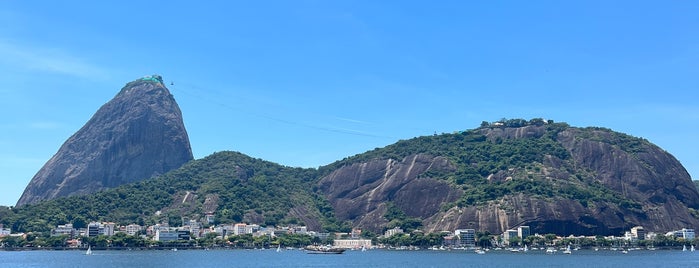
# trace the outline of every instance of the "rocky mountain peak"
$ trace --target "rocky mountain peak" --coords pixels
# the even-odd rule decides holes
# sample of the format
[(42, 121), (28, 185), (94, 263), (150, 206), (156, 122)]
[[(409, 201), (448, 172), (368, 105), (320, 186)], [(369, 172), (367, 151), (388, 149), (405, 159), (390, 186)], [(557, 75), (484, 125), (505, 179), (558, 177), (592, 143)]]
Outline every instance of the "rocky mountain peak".
[(70, 195), (86, 194), (159, 175), (176, 168), (193, 159), (188, 137), (182, 118), (181, 112), (173, 96), (165, 86), (161, 77), (157, 75), (144, 77), (126, 84), (114, 98), (102, 106), (85, 125), (65, 142), (58, 151), (39, 171), (32, 179), (18, 202), (18, 206)]

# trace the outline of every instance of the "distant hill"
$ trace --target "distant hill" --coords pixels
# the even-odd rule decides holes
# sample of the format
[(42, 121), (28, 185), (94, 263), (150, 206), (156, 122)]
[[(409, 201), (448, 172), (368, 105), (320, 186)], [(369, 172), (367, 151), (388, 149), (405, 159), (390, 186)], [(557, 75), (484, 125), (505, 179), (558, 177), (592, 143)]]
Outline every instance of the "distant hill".
[(674, 157), (646, 140), (602, 128), (579, 128), (540, 119), (525, 120), (515, 119), (483, 124), (474, 130), (413, 138), (344, 159), (318, 169), (290, 168), (232, 152), (221, 152), (192, 162), (162, 176), (89, 195), (59, 199), (0, 212), (0, 222), (13, 226), (13, 230), (40, 229), (60, 223), (93, 220), (148, 224), (164, 221), (177, 225), (181, 216), (201, 220), (206, 213), (214, 213), (217, 223), (244, 222), (271, 225), (295, 223), (304, 224), (312, 230), (347, 230), (353, 225), (376, 233), (397, 225), (409, 230), (419, 228), (428, 232), (469, 228), (496, 233), (521, 225), (528, 225), (538, 233), (617, 235), (635, 225), (641, 225), (650, 231), (663, 231), (689, 227), (698, 228), (699, 194), (688, 173)]

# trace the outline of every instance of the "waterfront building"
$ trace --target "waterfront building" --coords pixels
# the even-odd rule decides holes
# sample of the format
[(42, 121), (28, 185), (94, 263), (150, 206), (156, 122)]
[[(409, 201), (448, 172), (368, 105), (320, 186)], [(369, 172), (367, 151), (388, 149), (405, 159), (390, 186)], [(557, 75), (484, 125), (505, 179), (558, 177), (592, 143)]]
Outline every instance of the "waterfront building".
[(686, 240), (692, 240), (695, 238), (695, 234), (694, 229), (690, 229), (684, 228), (683, 229), (675, 231), (668, 232), (666, 235), (669, 236), (673, 236), (676, 238), (682, 238)]
[(87, 227), (87, 236), (90, 237), (95, 237), (99, 235), (100, 233), (100, 223), (96, 222), (90, 222)]
[[(253, 225), (248, 225), (244, 223), (237, 223), (239, 224), (235, 224), (233, 230), (233, 235), (237, 235), (250, 234), (254, 233), (256, 230), (254, 230)], [(257, 226), (257, 230), (259, 230), (259, 225), (255, 225)]]
[(631, 229), (630, 233), (631, 233), (633, 238), (639, 240), (646, 240), (646, 233), (643, 227), (641, 226), (636, 226), (632, 228)]
[(528, 226), (521, 226), (517, 228), (517, 232), (518, 232), (517, 236), (523, 240), (527, 237), (531, 235), (530, 227)]
[(4, 228), (1, 224), (0, 227), (0, 237), (2, 237), (9, 236), (11, 233), (11, 229), (7, 228)]
[(183, 227), (189, 230), (192, 235), (196, 238), (199, 238), (200, 236), (200, 231), (202, 227), (202, 225), (198, 222), (195, 220), (188, 220), (184, 226), (183, 224)]
[(311, 232), (310, 234), (315, 237), (317, 237), (322, 241), (324, 241), (328, 239), (331, 235), (330, 233), (321, 233)]
[(165, 230), (169, 230), (169, 224), (167, 223), (160, 223), (162, 224), (157, 224), (150, 226), (146, 229), (146, 234), (150, 236), (155, 236), (157, 232), (157, 231), (162, 229)]
[(125, 226), (124, 231), (127, 234), (132, 236), (137, 234), (141, 231), (143, 227), (139, 225), (135, 224), (132, 224)]
[(186, 241), (190, 240), (191, 236), (191, 234), (190, 230), (184, 228), (180, 228), (176, 230), (177, 234), (177, 240), (182, 240)]
[(512, 229), (508, 229), (502, 234), (503, 240), (506, 245), (509, 245), (511, 239), (518, 237), (518, 230)]
[(387, 238), (397, 234), (401, 234), (405, 232), (401, 229), (402, 228), (396, 227), (385, 231), (384, 236), (385, 237)]
[(334, 240), (334, 247), (338, 248), (353, 249), (365, 248), (369, 248), (373, 245), (372, 244), (370, 239), (337, 239), (339, 240)]
[(458, 237), (458, 243), (457, 241), (458, 246), (474, 247), (475, 245), (475, 236), (476, 234), (475, 229), (459, 229), (455, 230), (455, 236)]
[(259, 225), (255, 224), (249, 224), (245, 226), (245, 234), (254, 234), (256, 232), (260, 231), (261, 227)]
[(54, 229), (52, 230), (51, 234), (52, 236), (56, 236), (67, 235), (69, 239), (74, 239), (76, 234), (76, 230), (77, 229), (73, 228), (73, 224), (66, 224), (64, 225), (59, 225)]
[(111, 236), (113, 236), (115, 232), (116, 224), (112, 222), (108, 222), (104, 223), (100, 223), (100, 227), (99, 232), (100, 235)]
[(155, 234), (153, 239), (156, 241), (166, 242), (179, 240), (178, 239), (178, 232), (175, 230), (171, 230), (168, 228), (160, 228), (156, 229)]
[(108, 222), (104, 223), (96, 222), (90, 222), (87, 227), (87, 236), (90, 237), (95, 237), (99, 235), (112, 236), (114, 235), (116, 227), (115, 223)]
[(297, 234), (301, 234), (301, 235), (309, 233), (306, 226), (295, 226), (293, 227), (292, 228), (292, 233)]
[(456, 247), (458, 239), (457, 236), (453, 235), (447, 235), (442, 238), (443, 243), (442, 241), (443, 246), (450, 247)]

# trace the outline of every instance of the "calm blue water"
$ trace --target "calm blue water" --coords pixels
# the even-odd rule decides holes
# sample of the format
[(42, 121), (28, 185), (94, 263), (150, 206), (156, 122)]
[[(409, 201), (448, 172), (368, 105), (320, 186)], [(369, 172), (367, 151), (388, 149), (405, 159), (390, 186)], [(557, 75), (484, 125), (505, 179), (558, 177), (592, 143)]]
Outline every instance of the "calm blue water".
[(492, 251), (480, 256), (470, 251), (400, 251), (370, 250), (366, 252), (356, 251), (349, 251), (339, 255), (311, 255), (298, 250), (286, 250), (278, 253), (273, 250), (191, 250), (165, 251), (94, 251), (93, 255), (88, 256), (80, 251), (24, 251), (16, 252), (0, 251), (0, 267), (184, 267), (564, 267), (568, 268), (585, 267), (699, 267), (699, 252), (690, 252), (659, 250), (655, 251), (632, 251), (628, 254), (612, 251), (576, 251), (571, 255), (558, 254), (554, 255), (547, 255), (542, 252), (514, 253), (504, 251), (496, 252)]

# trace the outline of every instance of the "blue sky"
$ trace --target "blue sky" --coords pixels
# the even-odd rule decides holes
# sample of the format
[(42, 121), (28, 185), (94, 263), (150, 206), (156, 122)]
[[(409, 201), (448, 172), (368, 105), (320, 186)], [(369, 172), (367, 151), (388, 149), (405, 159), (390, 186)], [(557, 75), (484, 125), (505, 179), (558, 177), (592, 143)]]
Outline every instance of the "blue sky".
[(577, 126), (601, 126), (647, 139), (667, 150), (680, 160), (694, 178), (699, 177), (698, 149), (699, 113), (699, 1), (482, 1), (281, 1), (227, 1), (202, 3), (189, 1), (6, 1), (0, 1), (0, 132), (0, 205), (14, 205), (31, 178), (70, 135), (77, 131), (101, 105), (109, 100), (128, 82), (153, 73), (161, 74), (180, 105), (196, 159), (218, 151), (233, 150), (289, 166), (316, 167), (411, 137), (476, 128), (482, 121), (494, 121), (504, 118), (544, 118)]

